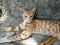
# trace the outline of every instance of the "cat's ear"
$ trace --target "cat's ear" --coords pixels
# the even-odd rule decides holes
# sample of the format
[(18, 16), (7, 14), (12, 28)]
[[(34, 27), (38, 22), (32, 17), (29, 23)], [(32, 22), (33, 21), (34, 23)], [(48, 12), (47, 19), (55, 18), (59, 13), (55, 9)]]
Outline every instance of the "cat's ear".
[(24, 8), (20, 8), (20, 12), (22, 15), (25, 10)]
[(35, 15), (36, 8), (33, 8), (32, 10)]

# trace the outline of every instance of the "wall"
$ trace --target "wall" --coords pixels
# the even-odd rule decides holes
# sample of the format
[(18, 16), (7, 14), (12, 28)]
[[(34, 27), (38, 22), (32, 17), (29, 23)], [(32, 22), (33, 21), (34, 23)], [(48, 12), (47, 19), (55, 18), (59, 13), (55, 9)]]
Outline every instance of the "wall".
[[(22, 22), (22, 20), (21, 16), (19, 12), (19, 8), (22, 7), (26, 9), (31, 9), (35, 7), (37, 8), (35, 16), (36, 19), (45, 19), (56, 20), (60, 20), (60, 0), (2, 0), (1, 2), (6, 9), (7, 12), (8, 10), (9, 14), (8, 12), (9, 16), (5, 23), (0, 25), (1, 26), (7, 26), (16, 25)], [(57, 41), (56, 43), (55, 41), (54, 45), (58, 45)], [(44, 37), (46, 36), (42, 36), (43, 37)], [(41, 36), (40, 34), (40, 38)], [(20, 21), (19, 22), (19, 20), (20, 20)], [(18, 21), (18, 22), (17, 23), (17, 21)]]

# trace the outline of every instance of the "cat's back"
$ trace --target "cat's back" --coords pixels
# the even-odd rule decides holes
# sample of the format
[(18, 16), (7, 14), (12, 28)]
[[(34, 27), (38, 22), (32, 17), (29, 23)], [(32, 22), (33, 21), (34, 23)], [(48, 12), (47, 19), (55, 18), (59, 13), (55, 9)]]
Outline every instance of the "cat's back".
[(50, 23), (56, 24), (60, 24), (60, 21), (50, 20), (40, 20), (36, 19), (31, 22), (32, 23), (49, 23), (52, 24)]
[(55, 27), (59, 27), (60, 29), (60, 21), (50, 20), (33, 20), (31, 23), (32, 25), (36, 27), (37, 25), (40, 26), (48, 26)]
[(33, 20), (31, 23), (27, 24), (27, 27), (32, 29), (33, 31), (37, 31), (37, 32), (42, 30), (44, 34), (44, 30), (45, 32), (46, 30), (52, 32), (59, 32), (60, 30), (60, 21), (48, 20)]
[(36, 19), (34, 20), (30, 23), (26, 25), (30, 26), (30, 24), (33, 28), (33, 26), (36, 27), (37, 25), (40, 26), (46, 26), (47, 25), (52, 27), (52, 26), (56, 27), (54, 26), (60, 27), (60, 21), (50, 20), (38, 20)]
[[(32, 24), (35, 26), (34, 30), (36, 29), (38, 31), (38, 30), (43, 30), (44, 33), (44, 30), (46, 31), (46, 30), (51, 32), (60, 32), (60, 21), (55, 21), (55, 20), (34, 20), (34, 21), (32, 21)], [(37, 28), (37, 29), (36, 28)]]

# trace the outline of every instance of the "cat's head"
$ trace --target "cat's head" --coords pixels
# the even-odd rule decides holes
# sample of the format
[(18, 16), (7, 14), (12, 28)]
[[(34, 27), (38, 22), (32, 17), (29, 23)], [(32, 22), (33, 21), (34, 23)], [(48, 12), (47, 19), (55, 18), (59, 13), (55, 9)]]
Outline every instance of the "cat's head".
[(27, 23), (29, 23), (33, 20), (36, 8), (34, 8), (30, 10), (26, 10), (22, 8), (20, 8), (22, 17), (23, 17), (23, 20)]

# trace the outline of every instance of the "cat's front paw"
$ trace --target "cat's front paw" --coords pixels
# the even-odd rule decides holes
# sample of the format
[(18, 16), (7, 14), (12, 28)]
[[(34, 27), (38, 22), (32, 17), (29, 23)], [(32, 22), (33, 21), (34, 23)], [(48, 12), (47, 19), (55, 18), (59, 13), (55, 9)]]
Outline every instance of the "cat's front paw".
[(14, 41), (22, 40), (22, 38), (15, 36), (8, 36), (10, 37), (6, 37), (6, 39)]
[(15, 41), (14, 37), (7, 37), (6, 39), (13, 41)]

